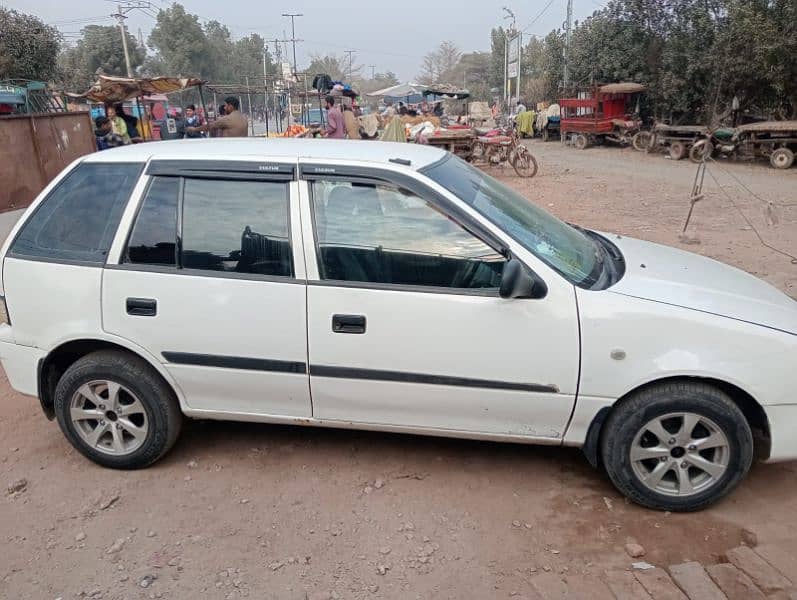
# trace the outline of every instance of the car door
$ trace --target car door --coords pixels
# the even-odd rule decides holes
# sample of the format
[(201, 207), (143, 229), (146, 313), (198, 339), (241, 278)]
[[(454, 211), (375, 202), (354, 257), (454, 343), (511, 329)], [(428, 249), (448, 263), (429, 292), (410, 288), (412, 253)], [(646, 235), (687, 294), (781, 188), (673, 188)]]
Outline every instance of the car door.
[(119, 256), (107, 266), (103, 281), (103, 320), (105, 331), (130, 340), (161, 360), (183, 391), (189, 410), (195, 414), (299, 416), (308, 417), (311, 413), (306, 358), (306, 289), (297, 204), (291, 198), (296, 165), (241, 161), (152, 161), (146, 170), (149, 180), (126, 240), (114, 242)]
[(315, 418), (442, 433), (455, 432), (521, 437), (554, 443), (562, 438), (574, 405), (578, 377), (579, 353), (578, 325), (573, 287), (560, 281), (550, 281), (548, 295), (542, 300), (503, 300), (498, 295), (505, 257), (499, 250), (507, 246), (459, 211), (453, 211), (451, 200), (423, 185), (422, 179), (389, 171), (313, 164), (302, 164), (306, 262), (308, 266), (308, 331), (310, 376)]

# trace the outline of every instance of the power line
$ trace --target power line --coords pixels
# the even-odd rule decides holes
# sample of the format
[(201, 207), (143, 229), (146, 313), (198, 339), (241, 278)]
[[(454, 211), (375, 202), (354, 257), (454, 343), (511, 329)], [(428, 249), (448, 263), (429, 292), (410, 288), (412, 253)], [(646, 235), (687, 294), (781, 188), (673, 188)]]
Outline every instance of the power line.
[(527, 26), (523, 31), (523, 33), (527, 33), (530, 28), (541, 18), (550, 7), (553, 4), (554, 0), (549, 0), (545, 7), (532, 19)]

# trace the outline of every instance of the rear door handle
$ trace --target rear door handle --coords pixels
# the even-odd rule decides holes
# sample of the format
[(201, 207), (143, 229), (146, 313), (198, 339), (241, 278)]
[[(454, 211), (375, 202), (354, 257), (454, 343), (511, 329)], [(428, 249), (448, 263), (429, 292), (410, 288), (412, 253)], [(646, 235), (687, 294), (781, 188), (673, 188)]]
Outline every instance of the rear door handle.
[(366, 317), (363, 315), (333, 315), (332, 320), (332, 330), (334, 333), (349, 334), (364, 334), (366, 331)]
[(127, 314), (133, 316), (156, 316), (157, 312), (157, 302), (155, 299), (137, 298), (127, 298), (126, 305)]

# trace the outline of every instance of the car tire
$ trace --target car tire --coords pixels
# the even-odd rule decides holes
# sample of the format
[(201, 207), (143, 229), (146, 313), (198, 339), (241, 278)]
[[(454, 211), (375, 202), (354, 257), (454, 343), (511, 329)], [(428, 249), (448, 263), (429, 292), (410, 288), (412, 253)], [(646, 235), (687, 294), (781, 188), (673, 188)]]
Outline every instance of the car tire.
[(618, 490), (634, 502), (648, 508), (677, 512), (697, 511), (715, 503), (733, 490), (749, 472), (753, 458), (753, 439), (750, 427), (739, 407), (721, 390), (703, 383), (680, 382), (652, 386), (623, 400), (613, 408), (601, 432), (601, 455), (607, 474)]
[(147, 467), (165, 455), (178, 439), (182, 422), (182, 414), (175, 393), (156, 371), (141, 358), (121, 351), (99, 351), (84, 356), (69, 367), (60, 379), (55, 390), (54, 407), (59, 426), (70, 443), (87, 458), (105, 467), (120, 469), (137, 469)]

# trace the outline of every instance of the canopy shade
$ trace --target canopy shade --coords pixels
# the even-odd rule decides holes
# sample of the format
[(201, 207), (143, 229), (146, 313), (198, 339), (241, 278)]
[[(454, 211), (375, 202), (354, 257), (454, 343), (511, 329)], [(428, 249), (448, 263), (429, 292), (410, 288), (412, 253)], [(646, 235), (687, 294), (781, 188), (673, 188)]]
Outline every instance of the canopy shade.
[(366, 94), (367, 96), (374, 97), (379, 97), (402, 98), (421, 94), (424, 87), (414, 83), (404, 83)]
[(100, 76), (96, 83), (86, 92), (82, 94), (67, 94), (71, 97), (78, 98), (85, 98), (97, 102), (107, 103), (120, 102), (136, 97), (170, 93), (201, 85), (203, 80), (195, 78), (185, 78), (167, 77), (145, 78), (138, 79), (108, 76)]
[(599, 88), (600, 93), (606, 94), (621, 93), (637, 93), (646, 91), (646, 86), (637, 83), (625, 82), (619, 82), (621, 83), (616, 83), (604, 85)]
[(459, 88), (456, 86), (449, 84), (442, 83), (428, 86), (423, 89), (422, 94), (426, 96), (432, 95), (449, 99), (464, 99), (469, 98), (471, 94), (468, 90)]

